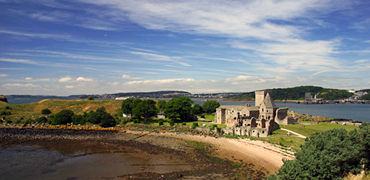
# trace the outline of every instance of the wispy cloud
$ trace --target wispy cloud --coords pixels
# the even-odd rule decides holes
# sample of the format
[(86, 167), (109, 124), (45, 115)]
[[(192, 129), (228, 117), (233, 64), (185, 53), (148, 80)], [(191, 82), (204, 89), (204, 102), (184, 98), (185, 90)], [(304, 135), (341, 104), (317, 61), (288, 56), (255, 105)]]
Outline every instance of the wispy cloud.
[(122, 74), (122, 78), (125, 79), (143, 79), (141, 77), (137, 77), (124, 74), (123, 76)]
[(26, 87), (28, 88), (33, 87), (31, 88), (40, 87), (37, 85), (35, 85), (31, 83), (24, 84), (16, 83), (10, 83), (2, 85), (2, 87), (7, 87), (7, 88), (11, 87), (9, 88), (16, 87)]
[(214, 1), (208, 0), (200, 2), (195, 0), (183, 1), (170, 1), (166, 0), (156, 1), (135, 1), (125, 0), (121, 1), (87, 0), (80, 0), (80, 2), (109, 6), (114, 14), (124, 14), (131, 20), (149, 29), (157, 29), (183, 33), (235, 37), (248, 37), (269, 40), (284, 40), (287, 38), (294, 38), (298, 37), (306, 31), (299, 26), (294, 26), (289, 23), (299, 19), (308, 19), (311, 24), (315, 23), (321, 25), (320, 21), (314, 18), (323, 12), (328, 13), (342, 8), (346, 8), (347, 3), (332, 1), (321, 1), (317, 0), (301, 1), (284, 0), (282, 1), (272, 1), (268, 0), (258, 1), (254, 0), (250, 1)]
[(183, 58), (174, 56), (169, 56), (157, 54), (144, 52), (133, 51), (129, 53), (133, 54), (140, 55), (148, 58), (149, 59), (160, 61), (174, 62), (175, 63), (179, 64), (183, 66), (191, 66), (190, 64), (183, 62)]
[(72, 80), (72, 78), (70, 76), (66, 76), (61, 78), (60, 77), (59, 82), (64, 82), (62, 83), (67, 82), (71, 82)]
[(50, 39), (67, 40), (73, 41), (72, 40), (74, 39), (71, 36), (67, 35), (54, 34), (38, 33), (32, 33), (22, 32), (14, 31), (4, 30), (0, 30), (0, 34), (8, 34), (18, 36), (23, 36), (31, 38), (35, 38)]
[(31, 60), (25, 59), (12, 59), (4, 58), (0, 58), (0, 61), (7, 62), (17, 63), (30, 64), (39, 64), (36, 62)]
[(178, 78), (176, 79), (168, 79), (154, 80), (136, 81), (130, 81), (123, 84), (126, 85), (157, 85), (155, 86), (162, 85), (175, 84), (187, 82), (195, 82), (195, 80), (191, 78)]

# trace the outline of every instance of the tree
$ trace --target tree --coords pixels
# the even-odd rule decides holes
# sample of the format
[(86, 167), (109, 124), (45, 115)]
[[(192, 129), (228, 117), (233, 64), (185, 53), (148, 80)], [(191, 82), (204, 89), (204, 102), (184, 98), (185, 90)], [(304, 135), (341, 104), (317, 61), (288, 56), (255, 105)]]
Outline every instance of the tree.
[(364, 95), (360, 97), (360, 100), (370, 100), (370, 91), (369, 93)]
[(42, 109), (41, 114), (48, 115), (46, 114), (50, 114), (53, 113), (49, 110), (51, 109), (46, 108), (44, 109)]
[(133, 99), (131, 98), (129, 98), (122, 101), (122, 103), (121, 108), (123, 113), (127, 115), (132, 114), (132, 105)]
[(82, 115), (78, 115), (74, 114), (72, 117), (72, 121), (74, 125), (83, 124), (84, 122), (84, 116)]
[(163, 111), (166, 105), (166, 101), (162, 100), (159, 100), (157, 103), (158, 107), (160, 111)]
[(61, 110), (59, 113), (55, 114), (54, 118), (52, 124), (53, 122), (53, 125), (65, 124), (73, 122), (72, 121), (72, 117), (74, 113), (72, 110)]
[(105, 112), (103, 113), (101, 113), (101, 121), (99, 125), (102, 127), (113, 127), (115, 126), (117, 122), (115, 121), (114, 117), (112, 117), (109, 113)]
[(170, 100), (170, 101), (166, 103), (166, 106), (164, 110), (164, 115), (169, 118), (175, 120), (179, 119), (183, 121), (186, 121), (192, 114), (192, 107), (191, 107), (193, 102), (190, 98), (184, 97), (177, 97), (179, 98), (174, 98)]
[(156, 107), (155, 106), (155, 101), (151, 100), (144, 100), (142, 101), (141, 101), (134, 107), (132, 111), (134, 116), (137, 117), (144, 117), (145, 122), (146, 124), (147, 118), (148, 118), (156, 115), (157, 111)]
[(87, 99), (90, 100), (94, 100), (94, 97), (92, 96), (88, 96)]
[(324, 132), (312, 134), (309, 138), (307, 138), (305, 143), (302, 147), (302, 150), (297, 152), (295, 160), (284, 160), (284, 165), (279, 170), (277, 174), (279, 179), (340, 179), (344, 175), (350, 172), (357, 172), (360, 163), (362, 146), (351, 138), (345, 129), (332, 129)]
[(195, 104), (192, 110), (193, 114), (196, 115), (202, 115), (200, 114), (204, 113), (204, 111), (201, 105), (197, 104)]
[(216, 107), (217, 109), (220, 105), (220, 103), (216, 101), (206, 101), (203, 105), (203, 107), (202, 105), (204, 111), (209, 114), (216, 112)]
[(94, 124), (98, 124), (102, 127), (114, 127), (116, 124), (115, 118), (110, 115), (110, 114), (106, 112), (105, 107), (99, 107), (95, 112), (91, 111), (87, 114), (88, 119), (87, 120), (92, 123)]
[(360, 138), (360, 142), (363, 146), (363, 156), (365, 160), (365, 168), (369, 169), (370, 165), (370, 123), (364, 121), (360, 127), (359, 134)]

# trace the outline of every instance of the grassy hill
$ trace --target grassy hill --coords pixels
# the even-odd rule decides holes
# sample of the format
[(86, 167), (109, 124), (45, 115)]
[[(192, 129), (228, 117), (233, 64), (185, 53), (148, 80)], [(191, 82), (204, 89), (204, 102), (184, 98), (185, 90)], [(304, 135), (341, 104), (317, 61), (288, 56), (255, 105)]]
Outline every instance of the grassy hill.
[(7, 100), (4, 96), (0, 95), (0, 104), (8, 104)]
[(78, 100), (51, 100), (47, 99), (38, 102), (26, 104), (18, 104), (14, 105), (8, 104), (4, 105), (0, 105), (0, 111), (5, 110), (11, 112), (11, 115), (6, 115), (5, 117), (13, 121), (19, 119), (25, 120), (31, 118), (39, 117), (42, 116), (41, 110), (46, 108), (50, 109), (53, 114), (60, 112), (62, 110), (68, 109), (72, 110), (76, 114), (82, 114), (85, 112), (94, 111), (100, 107), (104, 106), (107, 112), (113, 115), (121, 111), (121, 105), (122, 101), (100, 101)]

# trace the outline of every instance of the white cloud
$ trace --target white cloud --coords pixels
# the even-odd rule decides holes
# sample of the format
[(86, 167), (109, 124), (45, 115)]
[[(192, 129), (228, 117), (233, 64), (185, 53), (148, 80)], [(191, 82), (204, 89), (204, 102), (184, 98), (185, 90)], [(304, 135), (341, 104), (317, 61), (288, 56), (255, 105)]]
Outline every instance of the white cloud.
[(0, 30), (0, 33), (3, 34), (8, 34), (18, 36), (22, 36), (32, 38), (52, 39), (63, 40), (68, 40), (73, 41), (73, 39), (72, 37), (68, 35), (50, 34), (34, 33), (18, 32), (16, 31)]
[(191, 82), (195, 82), (195, 80), (191, 78), (178, 78), (174, 79), (167, 79), (155, 80), (137, 81), (132, 81), (124, 83), (124, 85), (154, 85), (159, 86), (157, 85), (173, 84), (182, 83), (187, 82), (185, 83)]
[(180, 57), (170, 56), (162, 55), (151, 53), (144, 52), (140, 52), (132, 51), (134, 52), (130, 52), (130, 53), (143, 56), (148, 58), (149, 59), (160, 61), (164, 61), (173, 62), (181, 65), (182, 66), (192, 66), (189, 64), (181, 61), (184, 60)]
[(143, 79), (139, 77), (136, 77), (124, 74), (123, 76), (122, 74), (122, 78), (125, 79)]
[(33, 87), (31, 88), (40, 87), (37, 85), (35, 85), (31, 83), (24, 84), (16, 83), (10, 83), (2, 85), (4, 87)]
[(259, 77), (255, 76), (247, 76), (241, 75), (233, 78), (229, 78), (225, 79), (225, 81), (224, 82), (233, 84), (234, 85), (244, 84), (259, 83), (265, 83), (266, 81), (266, 79), (263, 79)]
[(1, 75), (0, 73), (0, 77), (7, 77), (8, 75), (9, 74), (2, 73)]
[(0, 58), (0, 61), (7, 62), (17, 63), (30, 64), (37, 64), (36, 62), (31, 60), (25, 59), (12, 59), (4, 58)]
[(161, 0), (145, 1), (134, 1), (128, 0), (116, 1), (94, 0), (80, 0), (81, 2), (99, 5), (110, 8), (110, 15), (114, 18), (109, 18), (112, 23), (117, 17), (123, 19), (125, 18), (119, 15), (125, 14), (131, 20), (149, 29), (169, 30), (170, 31), (183, 33), (235, 37), (249, 37), (268, 40), (282, 40), (297, 37), (306, 32), (299, 26), (294, 26), (289, 23), (302, 19), (307, 19), (311, 26), (321, 26), (323, 22), (319, 19), (315, 19), (316, 16), (349, 7), (350, 2), (345, 1), (317, 0), (298, 1), (290, 0), (273, 1), (269, 0), (233, 1), (221, 1), (205, 0), (200, 2), (196, 0), (180, 1)]
[(67, 77), (63, 77), (59, 79), (59, 82), (68, 82), (72, 81), (72, 78), (69, 76), (65, 76)]
[(47, 82), (52, 81), (52, 79), (46, 78), (37, 78), (35, 79), (31, 77), (25, 77), (24, 79), (20, 80), (15, 80), (17, 81), (32, 82)]
[(71, 89), (75, 87), (73, 86), (68, 86), (70, 85), (64, 87), (67, 89)]
[(76, 80), (77, 81), (89, 81), (89, 82), (94, 80), (91, 78), (78, 77)]

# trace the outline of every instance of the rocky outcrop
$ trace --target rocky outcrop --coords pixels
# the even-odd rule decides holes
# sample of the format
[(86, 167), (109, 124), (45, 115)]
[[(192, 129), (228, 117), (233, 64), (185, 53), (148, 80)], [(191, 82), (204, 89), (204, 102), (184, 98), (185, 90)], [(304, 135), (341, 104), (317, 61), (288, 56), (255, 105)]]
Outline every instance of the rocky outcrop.
[(0, 104), (8, 104), (8, 102), (6, 98), (4, 96), (0, 95)]

